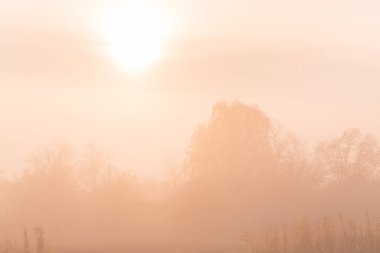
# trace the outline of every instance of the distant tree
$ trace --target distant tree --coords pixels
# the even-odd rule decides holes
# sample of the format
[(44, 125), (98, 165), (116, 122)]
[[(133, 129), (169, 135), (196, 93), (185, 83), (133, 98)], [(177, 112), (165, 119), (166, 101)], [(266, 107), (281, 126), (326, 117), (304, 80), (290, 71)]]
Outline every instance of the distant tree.
[(213, 107), (212, 116), (206, 124), (201, 125), (195, 130), (185, 162), (185, 168), (189, 173), (190, 177), (183, 191), (188, 205), (190, 215), (196, 215), (203, 216), (208, 212), (215, 217), (221, 216), (225, 213), (238, 217), (252, 216), (254, 210), (269, 216), (269, 212), (277, 213), (285, 209), (290, 211), (303, 205), (313, 185), (313, 179), (312, 174), (309, 170), (304, 148), (295, 136), (290, 134), (281, 127), (275, 124), (256, 106), (251, 106), (238, 102), (229, 103), (221, 102)]
[(49, 147), (45, 147), (39, 150), (31, 156), (29, 160), (30, 168), (25, 171), (24, 178), (25, 183), (29, 183), (34, 185), (35, 189), (40, 189), (46, 192), (60, 190), (74, 189), (75, 181), (75, 166), (72, 152), (69, 146), (58, 144)]
[(54, 222), (57, 226), (64, 222), (64, 218), (60, 219), (56, 219), (57, 216), (65, 217), (65, 215), (70, 215), (74, 211), (72, 207), (77, 204), (77, 184), (75, 176), (75, 163), (73, 155), (70, 148), (65, 145), (54, 145), (39, 149), (39, 150), (31, 155), (28, 161), (29, 165), (20, 179), (14, 182), (10, 190), (12, 197), (11, 205), (12, 211), (11, 216), (16, 217), (23, 224), (29, 224), (35, 222), (46, 225), (47, 223)]
[(273, 123), (258, 107), (249, 106), (239, 102), (229, 104), (221, 102), (214, 106), (211, 118), (207, 124), (200, 125), (194, 133), (186, 161), (186, 169), (188, 169), (192, 180), (209, 180), (214, 181), (220, 179), (236, 180), (240, 183), (247, 180), (268, 178), (272, 181), (277, 178), (282, 177), (287, 177), (309, 173), (307, 170), (307, 161), (303, 145), (298, 141), (297, 137), (289, 133), (278, 125)]
[(251, 178), (255, 175), (266, 170), (271, 164), (270, 158), (272, 154), (270, 139), (271, 129), (272, 125), (270, 119), (256, 107), (251, 107), (239, 102), (230, 104), (224, 103), (219, 103), (214, 106), (210, 120), (207, 124), (199, 126), (194, 133), (186, 161), (192, 179), (207, 179), (216, 180), (219, 178), (242, 179)]
[(339, 137), (329, 141), (325, 141), (319, 144), (316, 149), (316, 163), (319, 169), (323, 170), (325, 177), (325, 182), (343, 182), (349, 180), (353, 180), (365, 182), (373, 181), (378, 175), (380, 168), (380, 147), (377, 141), (373, 136), (367, 135), (362, 135), (358, 129), (348, 129)]
[(178, 191), (180, 188), (184, 186), (189, 179), (189, 172), (185, 167), (184, 169), (181, 163), (169, 158), (166, 154), (163, 158), (163, 160), (165, 168), (164, 173), (166, 174), (168, 181), (168, 187), (169, 185), (171, 191), (174, 192)]
[(92, 191), (101, 186), (107, 184), (110, 180), (111, 175), (112, 177), (112, 167), (110, 163), (107, 158), (106, 154), (94, 145), (88, 145), (85, 150), (79, 157), (78, 178), (80, 187), (86, 191)]
[[(138, 195), (136, 178), (126, 172), (112, 166), (101, 152), (92, 147), (86, 150), (84, 155), (75, 154), (67, 145), (54, 145), (39, 150), (29, 158), (30, 166), (25, 172), (22, 178), (16, 182), (12, 190), (13, 216), (23, 224), (43, 224), (43, 227), (51, 231), (57, 232), (56, 229), (67, 226), (67, 220), (74, 220), (80, 222), (80, 230), (95, 233), (94, 225), (99, 227), (99, 233), (108, 233), (117, 227), (126, 227), (130, 221), (137, 217)], [(47, 251), (43, 243), (43, 230), (35, 229), (36, 240), (40, 240), (39, 252), (43, 253)], [(110, 230), (100, 230), (106, 227)]]
[(134, 176), (126, 172), (111, 166), (108, 166), (106, 181), (95, 189), (94, 193), (97, 194), (100, 199), (103, 199), (108, 202), (112, 202), (117, 205), (121, 205), (126, 204), (131, 201), (134, 201), (138, 199), (137, 180)]

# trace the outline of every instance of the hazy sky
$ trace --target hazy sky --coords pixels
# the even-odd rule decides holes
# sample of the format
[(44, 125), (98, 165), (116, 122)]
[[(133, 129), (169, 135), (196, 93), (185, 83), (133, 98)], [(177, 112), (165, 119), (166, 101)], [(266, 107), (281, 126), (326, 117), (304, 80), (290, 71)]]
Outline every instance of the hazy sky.
[(96, 26), (96, 18), (105, 6), (112, 5), (116, 1), (76, 0), (57, 1), (49, 0), (0, 0), (0, 170), (14, 172), (23, 167), (25, 158), (41, 145), (57, 142), (69, 143), (77, 149), (93, 143), (105, 150), (117, 166), (135, 171), (141, 175), (159, 175), (164, 166), (162, 156), (181, 159), (197, 124), (206, 120), (214, 103), (222, 99), (231, 100), (236, 98), (253, 105), (257, 104), (273, 118), (309, 142), (333, 136), (348, 127), (357, 127), (380, 136), (380, 102), (379, 98), (380, 68), (380, 4), (375, 1), (324, 1), (262, 1), (180, 0), (154, 1), (169, 8), (176, 17), (176, 29), (165, 46), (165, 50), (160, 61), (138, 77), (132, 77), (120, 69), (105, 52), (104, 39)]

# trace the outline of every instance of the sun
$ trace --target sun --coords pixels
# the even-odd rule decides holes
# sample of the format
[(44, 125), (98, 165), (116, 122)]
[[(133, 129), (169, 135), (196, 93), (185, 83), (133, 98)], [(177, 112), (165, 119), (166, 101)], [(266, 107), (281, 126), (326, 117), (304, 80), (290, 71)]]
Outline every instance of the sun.
[(103, 37), (105, 41), (107, 54), (123, 69), (129, 72), (138, 73), (147, 69), (157, 62), (162, 57), (164, 44), (167, 42), (173, 30), (173, 21), (168, 11), (161, 6), (157, 6), (152, 3), (139, 0), (133, 0), (120, 3), (107, 8), (102, 18), (100, 26)]

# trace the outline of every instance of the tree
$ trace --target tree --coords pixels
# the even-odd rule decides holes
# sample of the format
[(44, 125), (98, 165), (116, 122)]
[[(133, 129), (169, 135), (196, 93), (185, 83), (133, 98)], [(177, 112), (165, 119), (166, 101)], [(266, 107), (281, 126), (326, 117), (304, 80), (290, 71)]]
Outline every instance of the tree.
[(216, 181), (221, 180), (236, 181), (240, 184), (246, 181), (252, 182), (253, 179), (268, 179), (272, 181), (277, 178), (290, 177), (296, 175), (303, 175), (307, 173), (307, 162), (303, 145), (298, 141), (297, 137), (291, 134), (278, 125), (273, 123), (258, 107), (249, 106), (239, 102), (229, 104), (221, 102), (214, 106), (211, 118), (207, 124), (200, 125), (194, 133), (186, 161), (186, 168), (190, 173), (191, 180), (196, 180)]
[(373, 136), (361, 134), (358, 129), (350, 129), (345, 131), (341, 136), (321, 143), (316, 147), (315, 162), (315, 166), (321, 173), (321, 188), (319, 200), (323, 202), (319, 204), (320, 207), (329, 206), (329, 210), (342, 211), (351, 214), (357, 212), (363, 212), (363, 210), (378, 210), (379, 183), (378, 176), (380, 168), (380, 148), (378, 143)]
[(104, 185), (109, 182), (112, 175), (112, 167), (105, 154), (105, 153), (93, 145), (88, 145), (80, 158), (78, 172), (78, 178), (80, 187), (86, 191), (90, 192)]
[(271, 148), (270, 138), (271, 130), (271, 121), (256, 107), (251, 107), (238, 102), (231, 104), (219, 103), (214, 106), (211, 118), (208, 124), (199, 126), (193, 136), (186, 162), (186, 165), (190, 172), (192, 179), (208, 179), (215, 180), (228, 178), (241, 179), (251, 178), (266, 169), (270, 166)]
[(54, 217), (61, 216), (70, 215), (73, 210), (67, 207), (77, 205), (77, 185), (75, 177), (75, 165), (71, 149), (65, 145), (54, 145), (40, 149), (31, 156), (29, 160), (30, 167), (24, 173), (21, 179), (15, 183), (12, 188), (14, 212), (22, 224), (29, 224), (33, 222), (37, 222), (45, 225), (50, 222), (63, 223), (63, 221), (58, 219), (54, 220)]
[(24, 178), (24, 182), (34, 185), (35, 189), (39, 189), (46, 192), (55, 191), (64, 191), (68, 189), (74, 189), (75, 182), (74, 175), (75, 163), (74, 165), (73, 155), (69, 146), (65, 145), (54, 145), (50, 147), (44, 147), (34, 154), (33, 154), (29, 160), (31, 166), (29, 170), (25, 171)]
[(325, 183), (338, 182), (343, 182), (349, 180), (353, 180), (365, 182), (373, 181), (378, 175), (380, 167), (380, 147), (377, 141), (373, 136), (367, 135), (362, 135), (358, 129), (348, 129), (339, 137), (329, 141), (325, 141), (319, 144), (316, 149), (316, 162), (319, 169), (323, 170), (325, 177)]
[[(289, 213), (303, 205), (308, 197), (312, 186), (312, 174), (308, 169), (308, 165), (303, 147), (295, 136), (290, 134), (274, 123), (256, 106), (250, 106), (239, 102), (227, 103), (221, 102), (214, 106), (210, 120), (205, 124), (201, 125), (195, 130), (185, 162), (185, 169), (189, 172), (190, 177), (185, 186), (183, 192), (185, 205), (181, 208), (187, 209), (187, 215), (197, 215), (209, 222), (211, 221), (210, 216), (217, 217), (239, 224), (233, 217), (252, 217), (255, 213), (261, 215), (279, 214), (283, 209)], [(221, 223), (219, 218), (215, 223)]]

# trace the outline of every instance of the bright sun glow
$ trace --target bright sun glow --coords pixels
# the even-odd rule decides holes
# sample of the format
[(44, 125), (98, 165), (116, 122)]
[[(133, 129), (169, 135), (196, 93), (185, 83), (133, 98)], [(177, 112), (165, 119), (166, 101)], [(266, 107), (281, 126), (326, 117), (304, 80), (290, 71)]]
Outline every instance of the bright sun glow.
[(147, 2), (145, 3), (140, 0), (134, 0), (115, 5), (108, 9), (101, 22), (101, 31), (107, 44), (107, 51), (111, 58), (116, 62), (126, 71), (135, 73), (143, 71), (159, 60), (162, 56), (164, 43), (168, 40), (173, 28), (173, 23), (168, 12), (164, 10), (160, 7)]

